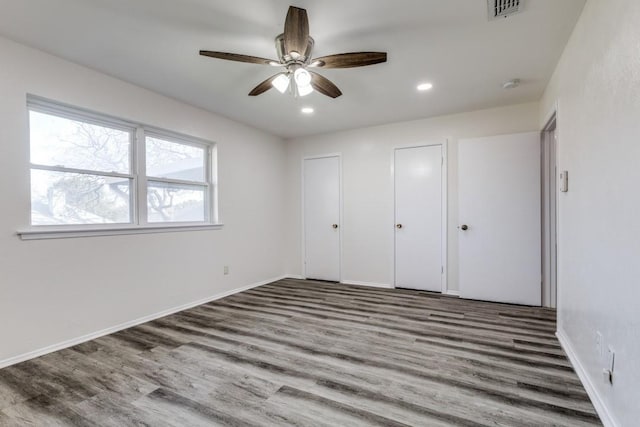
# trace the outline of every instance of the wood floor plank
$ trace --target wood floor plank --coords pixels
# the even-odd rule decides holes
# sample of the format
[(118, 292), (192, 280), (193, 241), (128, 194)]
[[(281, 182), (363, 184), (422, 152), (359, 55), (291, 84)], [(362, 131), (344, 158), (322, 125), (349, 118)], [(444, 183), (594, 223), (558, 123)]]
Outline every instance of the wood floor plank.
[(576, 426), (601, 425), (594, 408), (555, 337), (555, 310), (458, 299), (428, 292), (352, 286), (324, 282), (284, 279), (26, 362), (0, 370), (0, 426), (37, 425), (57, 426), (190, 425), (260, 426), (291, 425), (417, 426), (482, 425), (527, 426)]

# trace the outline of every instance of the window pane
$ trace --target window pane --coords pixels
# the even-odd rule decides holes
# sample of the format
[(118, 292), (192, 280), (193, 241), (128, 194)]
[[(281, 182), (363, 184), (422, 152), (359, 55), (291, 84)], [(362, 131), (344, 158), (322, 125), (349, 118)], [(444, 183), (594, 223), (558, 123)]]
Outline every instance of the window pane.
[(131, 136), (130, 132), (55, 116), (30, 110), (30, 137), (31, 163), (36, 164), (106, 172), (115, 172), (128, 174), (130, 170), (130, 152)]
[(147, 200), (148, 222), (203, 222), (206, 220), (205, 209), (205, 195), (206, 187), (191, 185), (181, 185), (158, 182), (148, 182), (147, 193)]
[(32, 169), (31, 174), (31, 224), (36, 225), (95, 224), (122, 223), (130, 223), (130, 202), (131, 180), (126, 178), (115, 178), (84, 174), (58, 172)]
[(205, 149), (198, 147), (168, 141), (152, 137), (146, 137), (146, 166), (147, 176), (201, 182), (205, 182)]

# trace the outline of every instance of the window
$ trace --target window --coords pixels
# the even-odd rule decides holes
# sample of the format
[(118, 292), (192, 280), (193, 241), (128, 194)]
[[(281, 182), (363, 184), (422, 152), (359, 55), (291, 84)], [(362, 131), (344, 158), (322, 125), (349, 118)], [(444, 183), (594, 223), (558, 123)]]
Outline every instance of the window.
[(204, 141), (56, 104), (39, 98), (28, 97), (31, 174), (31, 224), (34, 230), (110, 230), (173, 228), (183, 226), (212, 225), (216, 224), (214, 174), (214, 145)]
[(147, 184), (146, 188), (147, 198), (147, 221), (151, 223), (163, 222), (206, 221), (208, 185), (207, 180), (207, 150), (202, 146), (196, 146), (182, 142), (172, 141), (151, 135), (147, 135), (145, 139), (145, 151)]

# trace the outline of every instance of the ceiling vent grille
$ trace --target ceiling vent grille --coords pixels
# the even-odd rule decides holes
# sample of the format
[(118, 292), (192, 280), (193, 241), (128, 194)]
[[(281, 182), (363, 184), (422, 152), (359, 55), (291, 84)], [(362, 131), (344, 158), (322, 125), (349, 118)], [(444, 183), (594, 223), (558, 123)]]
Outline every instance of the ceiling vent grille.
[(516, 13), (520, 12), (522, 8), (522, 4), (523, 0), (488, 0), (489, 18), (492, 20), (502, 18), (506, 18)]

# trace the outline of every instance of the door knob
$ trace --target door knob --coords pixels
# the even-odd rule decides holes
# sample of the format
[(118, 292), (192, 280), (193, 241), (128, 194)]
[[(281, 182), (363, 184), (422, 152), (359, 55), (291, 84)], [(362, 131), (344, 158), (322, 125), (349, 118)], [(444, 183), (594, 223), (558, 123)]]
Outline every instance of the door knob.
[(403, 228), (403, 225), (401, 224), (398, 224), (397, 223), (396, 228), (400, 229)]
[(468, 230), (468, 226), (465, 224), (464, 224), (460, 226), (461, 230), (465, 231)]
[(338, 228), (338, 224), (333, 224), (332, 227), (333, 229), (337, 229)]

